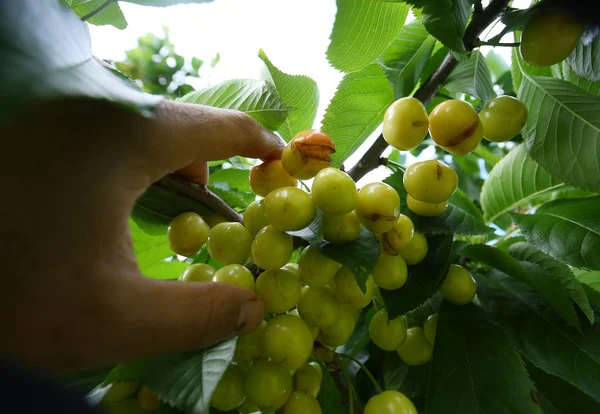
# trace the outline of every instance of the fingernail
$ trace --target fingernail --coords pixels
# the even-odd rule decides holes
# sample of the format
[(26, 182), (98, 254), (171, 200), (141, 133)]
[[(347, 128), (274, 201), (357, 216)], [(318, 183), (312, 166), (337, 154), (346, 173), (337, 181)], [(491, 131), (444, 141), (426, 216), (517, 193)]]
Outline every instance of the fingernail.
[(239, 314), (238, 323), (237, 327), (235, 331), (235, 335), (239, 335), (250, 332), (256, 328), (260, 323), (263, 319), (264, 314), (264, 310), (263, 305), (261, 301), (257, 299), (253, 299), (242, 304)]

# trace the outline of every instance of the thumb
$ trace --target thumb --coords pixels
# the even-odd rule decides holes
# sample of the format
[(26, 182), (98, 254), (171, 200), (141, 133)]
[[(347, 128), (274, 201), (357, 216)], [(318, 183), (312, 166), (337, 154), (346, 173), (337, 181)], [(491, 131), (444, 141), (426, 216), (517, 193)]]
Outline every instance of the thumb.
[(120, 360), (207, 347), (225, 339), (251, 332), (261, 323), (264, 317), (263, 305), (254, 292), (229, 284), (210, 282), (206, 283), (196, 282), (189, 283), (144, 279), (141, 285), (142, 292), (136, 292), (129, 307), (130, 322), (123, 325), (130, 332), (123, 338), (130, 338), (128, 355), (123, 355)]
[(240, 111), (164, 100), (159, 107), (157, 115), (150, 123), (151, 135), (143, 140), (146, 151), (153, 159), (152, 166), (158, 170), (150, 172), (161, 176), (168, 172), (179, 170), (195, 162), (224, 159), (237, 155), (253, 158), (271, 159), (280, 157), (285, 143), (280, 137), (264, 128), (250, 116)]

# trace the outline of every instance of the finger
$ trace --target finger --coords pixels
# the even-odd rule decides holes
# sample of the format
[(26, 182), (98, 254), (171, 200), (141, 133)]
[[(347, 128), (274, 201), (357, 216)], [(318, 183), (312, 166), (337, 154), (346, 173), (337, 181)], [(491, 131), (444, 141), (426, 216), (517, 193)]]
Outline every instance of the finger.
[(196, 161), (191, 164), (177, 171), (177, 173), (186, 177), (191, 181), (197, 184), (204, 185), (208, 184), (208, 180), (209, 174), (208, 165), (206, 161)]
[(164, 101), (159, 107), (157, 117), (154, 123), (154, 131), (152, 138), (147, 142), (151, 147), (151, 152), (157, 159), (158, 165), (171, 171), (178, 170), (196, 161), (201, 160), (205, 161), (223, 159), (238, 155), (254, 158), (270, 159), (279, 157), (285, 144), (278, 136), (264, 128), (248, 115), (239, 111), (215, 108), (201, 105), (187, 104), (170, 101)]
[(264, 317), (263, 305), (254, 292), (229, 284), (217, 283), (191, 283), (159, 281), (144, 279), (143, 293), (131, 297), (129, 319), (123, 326), (129, 333), (122, 336), (131, 340), (128, 352), (133, 356), (152, 355), (207, 347), (225, 339), (252, 331), (261, 323)]
[[(80, 313), (74, 318), (85, 327), (64, 332), (64, 322), (51, 320), (45, 328), (50, 332), (61, 332), (60, 337), (42, 351), (34, 345), (28, 350), (16, 352), (23, 360), (58, 371), (83, 369), (116, 364), (174, 352), (180, 352), (208, 347), (220, 341), (252, 331), (261, 323), (264, 317), (263, 305), (254, 292), (229, 284), (217, 283), (190, 283), (150, 280), (137, 275), (133, 277), (124, 277), (115, 285), (111, 284), (113, 294), (111, 298), (100, 298), (109, 302), (100, 306), (96, 305), (90, 310), (80, 308)], [(104, 313), (98, 314), (98, 309), (104, 309)]]

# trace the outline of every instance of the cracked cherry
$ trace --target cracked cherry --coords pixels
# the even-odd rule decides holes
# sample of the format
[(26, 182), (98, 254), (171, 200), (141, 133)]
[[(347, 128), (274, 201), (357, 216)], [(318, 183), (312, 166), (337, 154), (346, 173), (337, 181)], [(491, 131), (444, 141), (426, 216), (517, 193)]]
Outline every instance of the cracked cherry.
[(396, 190), (387, 184), (378, 182), (368, 184), (361, 188), (358, 194), (358, 202), (355, 211), (357, 216), (363, 225), (370, 231), (374, 233), (383, 233), (392, 229), (395, 225), (400, 214), (400, 198)]
[(476, 148), (481, 140), (483, 135), (483, 127), (477, 113), (469, 103), (459, 100), (453, 99), (441, 103), (434, 108), (431, 113), (429, 119), (429, 129), (431, 137), (436, 144), (448, 152), (455, 155), (464, 155), (470, 152)]

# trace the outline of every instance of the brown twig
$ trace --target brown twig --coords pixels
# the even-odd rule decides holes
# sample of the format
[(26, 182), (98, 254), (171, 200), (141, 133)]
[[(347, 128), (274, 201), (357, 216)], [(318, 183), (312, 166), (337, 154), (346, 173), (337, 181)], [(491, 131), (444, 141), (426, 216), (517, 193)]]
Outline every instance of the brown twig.
[[(482, 31), (490, 25), (500, 14), (507, 7), (509, 0), (492, 0), (488, 6), (482, 11), (474, 15), (471, 22), (465, 31), (463, 38), (463, 42), (467, 50), (472, 50), (475, 46), (476, 40)], [(415, 93), (414, 97), (420, 100), (425, 104), (429, 102), (435, 95), (438, 89), (443, 83), (458, 64), (458, 61), (449, 53), (444, 59), (437, 69)], [(374, 143), (366, 152), (360, 161), (353, 167), (346, 172), (356, 181), (360, 180), (366, 174), (379, 166), (379, 161), (382, 154), (386, 149), (388, 145), (381, 134)]]
[[(349, 403), (350, 394), (349, 396), (348, 386), (345, 382), (341, 375), (341, 371), (330, 371), (330, 375), (332, 376), (334, 382), (340, 393), (341, 397), (341, 404), (344, 405)], [(363, 414), (364, 412), (363, 408), (360, 403), (356, 400), (354, 404), (353, 414)]]
[(201, 185), (193, 183), (181, 176), (170, 174), (157, 182), (157, 184), (163, 187), (174, 190), (187, 196), (205, 205), (215, 212), (221, 215), (227, 220), (243, 223), (243, 217), (226, 203), (219, 197), (208, 189), (205, 185)]

